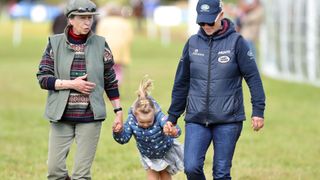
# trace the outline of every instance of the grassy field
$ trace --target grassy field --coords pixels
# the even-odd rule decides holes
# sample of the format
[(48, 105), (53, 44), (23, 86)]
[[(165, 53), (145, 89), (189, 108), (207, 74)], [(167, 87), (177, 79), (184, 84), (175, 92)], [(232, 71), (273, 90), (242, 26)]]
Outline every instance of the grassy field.
[[(246, 121), (244, 128), (235, 153), (232, 171), (233, 178), (237, 180), (314, 180), (320, 178), (320, 140), (319, 129), (320, 105), (319, 101), (320, 97), (319, 89), (308, 85), (296, 84), (278, 81), (263, 77), (264, 85), (267, 97), (267, 104), (265, 128), (259, 133), (253, 132), (250, 127), (250, 121)], [(7, 180), (36, 180), (45, 179), (46, 173), (47, 144), (48, 134), (48, 123), (43, 117), (44, 108), (46, 96), (46, 92), (40, 89), (35, 76), (40, 58), (45, 47), (49, 30), (49, 24), (37, 24), (23, 23), (22, 43), (17, 47), (13, 47), (12, 42), (13, 24), (9, 22), (0, 22), (0, 157), (0, 178)], [(175, 42), (164, 48), (158, 39), (148, 40), (142, 35), (137, 34), (133, 46), (133, 63), (125, 70), (125, 82), (121, 85), (122, 102), (126, 111), (135, 98), (135, 91), (140, 80), (144, 74), (149, 74), (151, 78), (155, 80), (155, 87), (152, 94), (161, 104), (164, 111), (168, 110), (172, 85), (175, 71), (184, 42)], [(133, 139), (128, 145), (119, 145), (111, 137), (111, 124), (113, 116), (110, 103), (108, 103), (109, 116), (104, 123), (101, 138), (92, 171), (93, 179), (112, 180), (138, 180), (145, 179), (145, 173), (140, 164), (138, 153)], [(208, 179), (211, 179), (212, 146), (205, 161), (205, 171)], [(250, 99), (247, 88), (245, 88), (245, 97), (247, 114), (248, 118), (251, 112)], [(72, 168), (72, 161), (75, 149), (73, 145), (67, 167)], [(185, 179), (184, 173), (180, 173), (172, 178), (178, 180)], [(184, 124), (180, 118), (179, 124), (182, 128)], [(178, 141), (183, 142), (183, 134)]]

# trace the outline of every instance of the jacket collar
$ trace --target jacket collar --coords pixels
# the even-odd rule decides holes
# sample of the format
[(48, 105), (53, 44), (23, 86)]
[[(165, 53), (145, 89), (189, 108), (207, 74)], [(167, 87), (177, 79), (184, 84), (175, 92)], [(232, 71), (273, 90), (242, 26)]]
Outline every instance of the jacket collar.
[[(67, 48), (72, 49), (74, 49), (69, 45), (73, 44), (68, 40), (68, 35), (69, 37), (68, 33), (70, 29), (71, 28), (73, 27), (69, 24), (70, 25), (67, 25), (64, 31), (64, 36), (66, 40), (65, 39), (67, 46)], [(92, 38), (95, 34), (94, 34), (91, 30), (88, 34), (86, 41), (84, 44), (85, 46), (90, 43)]]
[(207, 35), (204, 30), (200, 27), (198, 32), (197, 35), (201, 37), (203, 39), (207, 41), (211, 40), (209, 39), (216, 40), (224, 38), (230, 34), (236, 32), (234, 26), (234, 25), (230, 20), (225, 18), (226, 19), (223, 19), (221, 23), (222, 23), (221, 29), (220, 29), (212, 35)]

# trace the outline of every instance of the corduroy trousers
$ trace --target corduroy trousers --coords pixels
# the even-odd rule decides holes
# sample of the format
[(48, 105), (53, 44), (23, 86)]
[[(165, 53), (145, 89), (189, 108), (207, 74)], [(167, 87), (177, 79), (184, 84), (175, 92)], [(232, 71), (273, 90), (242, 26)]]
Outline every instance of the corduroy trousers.
[(68, 156), (70, 148), (74, 140), (76, 143), (76, 149), (72, 174), (72, 179), (75, 180), (81, 179), (82, 180), (91, 180), (91, 175), (90, 171), (95, 155), (100, 135), (102, 121), (97, 122), (83, 123), (75, 123), (53, 122), (50, 123), (49, 145), (48, 156), (48, 173), (47, 178), (50, 180), (65, 180), (68, 175), (68, 171), (66, 165), (66, 159)]

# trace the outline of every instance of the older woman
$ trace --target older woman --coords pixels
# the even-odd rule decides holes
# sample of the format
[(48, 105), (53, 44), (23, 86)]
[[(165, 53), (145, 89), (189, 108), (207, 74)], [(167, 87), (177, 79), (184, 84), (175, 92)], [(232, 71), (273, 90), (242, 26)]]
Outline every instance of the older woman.
[(95, 154), (100, 135), (101, 125), (106, 116), (105, 104), (103, 96), (104, 91), (105, 91), (113, 106), (116, 116), (113, 127), (115, 132), (122, 129), (122, 122), (123, 116), (121, 107), (117, 82), (113, 67), (114, 63), (112, 54), (104, 38), (96, 35), (90, 30), (93, 23), (93, 16), (97, 14), (95, 4), (89, 0), (71, 0), (66, 7), (65, 14), (68, 19), (68, 25), (63, 33), (49, 37), (49, 41), (40, 63), (37, 75), (41, 88), (48, 90), (47, 106), (45, 115), (50, 120), (50, 127), (48, 161), (48, 179), (70, 179), (65, 163), (71, 144), (75, 139), (77, 146), (77, 150), (75, 154), (75, 160), (71, 179), (91, 179), (90, 171)]

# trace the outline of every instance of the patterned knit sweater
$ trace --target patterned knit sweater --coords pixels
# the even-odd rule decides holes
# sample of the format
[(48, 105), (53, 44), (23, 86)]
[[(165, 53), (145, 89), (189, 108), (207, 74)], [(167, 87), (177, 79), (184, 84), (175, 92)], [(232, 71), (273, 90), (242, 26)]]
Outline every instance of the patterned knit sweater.
[[(93, 112), (91, 108), (89, 99), (89, 95), (83, 94), (75, 90), (70, 90), (70, 94), (68, 100), (67, 106), (61, 119), (61, 121), (76, 122), (90, 122), (94, 121), (94, 117)], [(72, 48), (75, 52), (73, 62), (71, 66), (70, 73), (70, 80), (73, 80), (78, 77), (86, 74), (86, 63), (84, 51), (86, 43), (87, 36), (78, 36), (74, 34), (70, 28), (65, 31), (68, 33), (68, 43)], [(45, 52), (40, 63), (39, 70), (37, 74), (41, 88), (49, 90), (55, 90), (55, 82), (57, 78), (54, 75), (54, 60), (52, 48), (49, 41)], [(115, 75), (113, 68), (114, 63), (112, 55), (110, 50), (107, 44), (105, 46), (105, 58), (104, 62), (105, 78), (105, 89), (106, 93), (110, 100), (113, 100), (119, 98), (119, 94), (117, 81)]]

